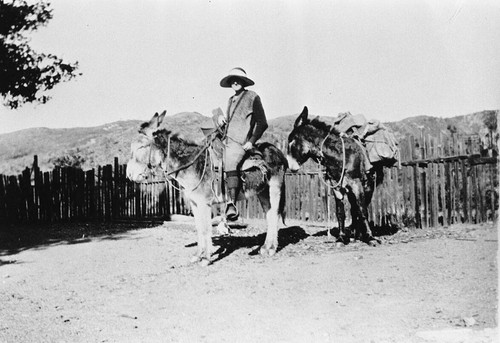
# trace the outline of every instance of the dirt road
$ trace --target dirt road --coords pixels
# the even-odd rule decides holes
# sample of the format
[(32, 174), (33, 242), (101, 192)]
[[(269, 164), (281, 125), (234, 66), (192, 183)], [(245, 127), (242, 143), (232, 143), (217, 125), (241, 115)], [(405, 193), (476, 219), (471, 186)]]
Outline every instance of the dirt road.
[(463, 225), (440, 229), (400, 231), (393, 235), (381, 237), (383, 243), (376, 248), (357, 243), (342, 247), (326, 241), (325, 228), (312, 226), (294, 226), (280, 229), (280, 251), (269, 259), (254, 253), (263, 239), (261, 225), (254, 225), (229, 237), (214, 237), (214, 244), (222, 253), (221, 258), (206, 269), (188, 262), (195, 249), (195, 233), (192, 224), (170, 224), (134, 230), (106, 228), (109, 234), (98, 235), (87, 227), (80, 228), (76, 237), (62, 238), (63, 226), (52, 238), (0, 250), (0, 342), (374, 342), (496, 342), (498, 338), (497, 323), (497, 269), (497, 224), (468, 226)]

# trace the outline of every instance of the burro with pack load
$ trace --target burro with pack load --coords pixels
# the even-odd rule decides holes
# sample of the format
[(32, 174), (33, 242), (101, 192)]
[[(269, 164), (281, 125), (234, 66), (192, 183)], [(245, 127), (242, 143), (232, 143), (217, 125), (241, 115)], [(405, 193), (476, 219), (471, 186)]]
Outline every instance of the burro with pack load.
[[(386, 128), (376, 121), (367, 121), (361, 116), (353, 116), (349, 113), (341, 114), (331, 126), (317, 117), (311, 120), (308, 116), (308, 108), (304, 107), (302, 112), (295, 121), (294, 127), (288, 137), (287, 157), (289, 169), (296, 172), (309, 158), (319, 164), (319, 176), (335, 195), (336, 214), (339, 224), (339, 233), (338, 240), (345, 244), (349, 243), (351, 236), (350, 230), (354, 227), (354, 238), (359, 239), (369, 244), (379, 242), (372, 234), (368, 218), (368, 207), (371, 201), (376, 185), (382, 183), (384, 176), (384, 167), (394, 165), (399, 159), (399, 151), (393, 135)], [(348, 199), (351, 209), (352, 224), (350, 229), (345, 227), (344, 195)]]

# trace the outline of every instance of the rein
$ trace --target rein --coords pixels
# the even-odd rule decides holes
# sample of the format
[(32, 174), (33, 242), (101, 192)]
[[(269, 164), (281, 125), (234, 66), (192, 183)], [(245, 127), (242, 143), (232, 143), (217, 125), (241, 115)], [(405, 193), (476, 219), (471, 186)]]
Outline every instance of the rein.
[[(169, 176), (183, 170), (188, 168), (195, 163), (197, 159), (201, 156), (202, 153), (208, 151), (207, 149), (209, 148), (212, 142), (210, 141), (201, 149), (191, 161), (186, 164), (179, 167), (170, 172), (164, 171), (168, 176)], [(167, 160), (170, 153), (170, 134), (168, 138), (167, 149)]]
[[(175, 180), (181, 187), (185, 189), (186, 187), (181, 184), (176, 178), (171, 175), (172, 173), (176, 173), (182, 170), (187, 168), (195, 162), (196, 160), (202, 154), (198, 154), (196, 158), (187, 165), (176, 169), (175, 171), (171, 172), (167, 172), (167, 171), (163, 169), (163, 171), (165, 178), (165, 182), (169, 182), (173, 188), (181, 192), (181, 188), (175, 186), (171, 181), (171, 179)], [(191, 191), (193, 191), (197, 189), (200, 185), (203, 180), (204, 177), (207, 169), (207, 160), (204, 165), (203, 173), (202, 174), (198, 183)], [(206, 160), (208, 156), (208, 151), (206, 148), (201, 150), (206, 152), (205, 156)]]
[[(201, 184), (205, 175), (207, 170), (207, 166), (209, 155), (208, 149), (216, 139), (216, 135), (213, 135), (211, 140), (207, 140), (206, 144), (202, 148), (195, 156), (191, 161), (171, 171), (168, 171), (160, 166), (163, 172), (165, 178), (165, 182), (169, 182), (173, 188), (180, 191), (181, 189), (172, 184), (171, 179), (175, 180), (183, 189), (187, 188), (184, 186), (172, 175), (177, 173), (192, 166), (205, 151), (205, 161), (203, 170), (202, 174), (198, 183), (191, 191), (196, 190)], [(233, 109), (233, 113), (227, 118), (227, 122), (225, 126), (222, 130), (218, 127), (217, 130), (224, 138), (234, 140), (227, 135), (228, 128), (235, 111), (241, 101), (246, 93), (246, 89), (238, 100), (234, 108)], [(150, 149), (148, 167), (150, 169), (152, 169), (151, 160), (152, 159), (151, 155), (152, 147), (154, 140), (152, 140), (150, 144)], [(167, 144), (167, 150), (166, 159), (168, 160), (170, 153), (170, 145), (171, 137), (169, 134)], [(213, 193), (215, 194), (214, 190), (212, 189)]]
[[(345, 143), (343, 138), (344, 134), (340, 133), (339, 137), (340, 137), (342, 144), (342, 170), (341, 175), (338, 181), (337, 182), (333, 181), (330, 180), (330, 183), (327, 183), (326, 180), (323, 175), (320, 161), (316, 162), (318, 163), (318, 173), (320, 177), (320, 178), (325, 185), (330, 188), (337, 188), (342, 185), (343, 180), (345, 173), (346, 156), (345, 151)], [(327, 139), (331, 134), (332, 130), (330, 130), (327, 135), (323, 140), (320, 146), (320, 152), (323, 157), (323, 147)]]
[[(192, 166), (200, 157), (205, 152), (205, 161), (203, 170), (202, 174), (198, 183), (191, 191), (196, 190), (201, 184), (206, 173), (209, 154), (208, 153), (208, 148), (212, 145), (213, 139), (207, 142), (191, 161), (171, 171), (168, 171), (159, 165), (163, 172), (165, 178), (165, 182), (170, 183), (173, 188), (181, 192), (181, 188), (177, 187), (172, 183), (172, 179), (176, 181), (182, 188), (186, 189), (173, 175)], [(167, 142), (167, 150), (166, 159), (168, 160), (171, 150), (170, 146), (171, 138), (169, 134)], [(151, 155), (153, 139), (150, 144), (150, 152), (149, 157), (148, 168), (152, 168), (151, 165)]]

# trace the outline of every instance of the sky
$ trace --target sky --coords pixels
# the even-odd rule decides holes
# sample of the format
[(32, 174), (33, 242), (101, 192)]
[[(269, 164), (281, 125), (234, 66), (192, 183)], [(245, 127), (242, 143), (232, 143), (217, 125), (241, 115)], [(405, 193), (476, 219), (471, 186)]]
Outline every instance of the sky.
[(256, 84), (250, 88), (260, 95), (268, 119), (297, 114), (307, 105), (311, 114), (331, 117), (346, 111), (386, 122), (421, 115), (450, 117), (500, 108), (500, 2), (495, 0), (396, 0), (392, 1), (286, 0), (177, 0), (50, 0), (54, 18), (47, 25), (30, 34), (32, 47), (39, 52), (52, 53), (70, 63), (78, 61), (81, 76), (57, 86), (47, 94), (53, 97), (47, 104), (27, 104), (15, 110), (0, 106), (0, 134), (33, 127), (66, 128), (96, 126), (120, 120), (149, 120), (154, 113), (166, 110), (168, 115), (194, 111), (209, 116), (214, 108), (224, 108), (233, 90), (219, 87), (219, 81), (234, 67), (242, 67)]

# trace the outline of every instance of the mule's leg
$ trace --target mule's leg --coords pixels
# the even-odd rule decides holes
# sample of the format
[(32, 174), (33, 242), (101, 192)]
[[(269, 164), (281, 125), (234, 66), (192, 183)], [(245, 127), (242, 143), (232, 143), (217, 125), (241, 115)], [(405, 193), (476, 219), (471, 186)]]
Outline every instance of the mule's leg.
[(345, 229), (345, 209), (343, 201), (340, 199), (335, 199), (336, 213), (337, 218), (339, 227), (339, 234), (338, 241), (344, 243), (344, 244), (348, 244), (350, 240), (350, 230)]
[(350, 185), (348, 194), (348, 198), (351, 205), (351, 211), (353, 218), (353, 224), (356, 223), (356, 236), (361, 240), (369, 244), (374, 243), (372, 242), (377, 240), (373, 237), (368, 220), (368, 209), (366, 204), (364, 191), (362, 186), (360, 182), (355, 182)]
[(353, 193), (352, 189), (350, 188), (349, 188), (347, 193), (347, 197), (350, 204), (350, 210), (352, 222), (351, 227), (351, 231), (354, 230), (353, 235), (355, 240), (361, 240), (361, 233), (365, 231), (363, 230), (359, 227), (364, 225), (360, 219), (360, 211), (359, 204), (357, 200), (357, 195)]
[(360, 203), (364, 205), (362, 206), (361, 207), (361, 211), (360, 211), (362, 215), (360, 218), (360, 222), (364, 223), (363, 227), (365, 228), (364, 232), (364, 236), (361, 236), (361, 240), (365, 242), (370, 245), (376, 245), (376, 243), (381, 243), (381, 241), (373, 236), (368, 219), (368, 207), (365, 202), (364, 200)]
[(204, 244), (204, 240), (202, 234), (203, 229), (200, 223), (201, 223), (200, 212), (198, 207), (197, 204), (191, 201), (190, 203), (191, 209), (192, 210), (195, 222), (195, 226), (197, 234), (197, 248), (196, 252), (191, 259), (191, 262), (199, 262), (201, 259), (202, 254), (205, 249)]
[(270, 256), (274, 255), (278, 247), (278, 224), (280, 215), (279, 214), (279, 206), (283, 179), (277, 176), (272, 176), (269, 181), (269, 187), (257, 195), (261, 203), (263, 209), (266, 214), (267, 228), (266, 239), (264, 245), (260, 250), (261, 254), (266, 254)]
[(201, 213), (203, 227), (202, 225), (202, 234), (204, 241), (205, 252), (202, 255), (202, 259), (201, 264), (206, 265), (210, 264), (213, 251), (212, 236), (211, 206), (206, 202), (200, 207)]
[(191, 200), (191, 205), (194, 216), (197, 233), (197, 251), (191, 260), (193, 262), (200, 262), (201, 265), (207, 265), (210, 263), (212, 251), (212, 230), (210, 217), (211, 213), (211, 208), (205, 198), (199, 197)]

